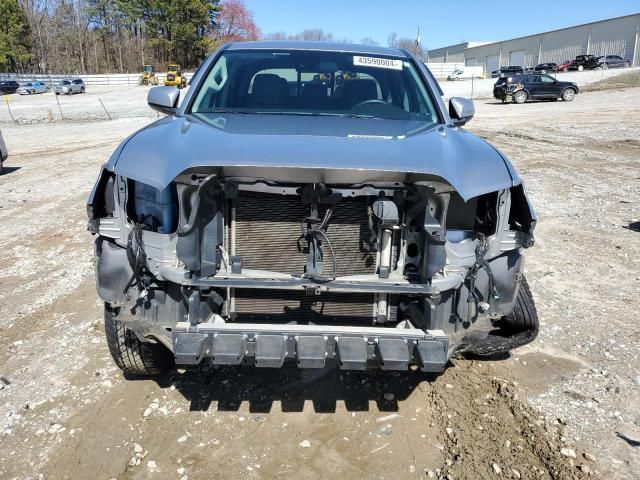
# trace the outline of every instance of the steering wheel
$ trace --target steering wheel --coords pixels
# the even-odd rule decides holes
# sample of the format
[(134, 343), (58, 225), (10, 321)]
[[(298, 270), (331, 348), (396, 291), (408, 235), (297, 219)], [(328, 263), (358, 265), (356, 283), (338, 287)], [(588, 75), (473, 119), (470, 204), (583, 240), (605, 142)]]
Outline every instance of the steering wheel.
[(370, 104), (379, 104), (388, 105), (388, 102), (384, 101), (385, 100), (373, 99), (369, 99), (360, 102), (352, 106), (351, 108), (354, 109)]

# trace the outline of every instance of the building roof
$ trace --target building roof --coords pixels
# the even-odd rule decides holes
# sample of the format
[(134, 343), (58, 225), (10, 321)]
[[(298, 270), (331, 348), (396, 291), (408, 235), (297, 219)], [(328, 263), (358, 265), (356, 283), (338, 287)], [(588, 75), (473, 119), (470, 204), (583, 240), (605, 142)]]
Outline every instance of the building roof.
[(298, 50), (307, 50), (345, 52), (359, 53), (390, 56), (406, 58), (407, 54), (403, 51), (399, 49), (376, 46), (330, 42), (308, 41), (291, 41), (283, 40), (273, 41), (261, 41), (239, 42), (229, 44), (227, 50), (269, 49)]
[(537, 33), (534, 33), (520, 36), (498, 41), (484, 42), (465, 42), (446, 46), (435, 49), (429, 49), (429, 52), (444, 50), (454, 47), (466, 44), (466, 48), (473, 48), (491, 44), (496, 44), (529, 37), (548, 34), (554, 32), (576, 28), (588, 25), (595, 24), (618, 19), (640, 15), (639, 13), (632, 14), (609, 18), (560, 28)]

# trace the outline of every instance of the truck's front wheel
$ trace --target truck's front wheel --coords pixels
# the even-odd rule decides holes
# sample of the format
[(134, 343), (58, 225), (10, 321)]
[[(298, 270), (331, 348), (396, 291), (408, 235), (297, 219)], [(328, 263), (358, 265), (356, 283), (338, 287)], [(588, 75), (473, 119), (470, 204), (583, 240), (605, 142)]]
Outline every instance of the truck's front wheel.
[(499, 320), (495, 326), (499, 328), (486, 338), (482, 343), (467, 350), (470, 353), (482, 356), (488, 356), (507, 352), (513, 349), (531, 342), (537, 337), (539, 329), (539, 322), (533, 297), (525, 277), (523, 277), (520, 285), (513, 312)]
[(122, 321), (117, 320), (116, 312), (109, 304), (105, 304), (104, 314), (105, 330), (109, 351), (118, 367), (126, 374), (134, 376), (153, 376), (165, 373), (173, 367), (173, 357), (166, 347), (158, 343), (149, 343), (141, 342), (133, 331), (129, 330)]

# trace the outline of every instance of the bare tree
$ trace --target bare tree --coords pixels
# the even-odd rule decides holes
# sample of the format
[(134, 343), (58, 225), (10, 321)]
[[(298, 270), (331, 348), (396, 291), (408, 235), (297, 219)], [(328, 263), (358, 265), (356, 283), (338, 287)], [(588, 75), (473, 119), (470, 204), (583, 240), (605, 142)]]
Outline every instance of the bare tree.
[(390, 33), (387, 39), (387, 43), (388, 47), (395, 48), (397, 47), (398, 39), (397, 33), (395, 32), (391, 32), (393, 33)]
[(253, 18), (252, 12), (248, 10), (241, 0), (227, 0), (222, 3), (220, 13), (218, 17), (218, 23), (217, 27), (211, 34), (216, 45), (232, 41), (236, 42), (240, 41), (257, 40), (260, 36), (260, 32)]

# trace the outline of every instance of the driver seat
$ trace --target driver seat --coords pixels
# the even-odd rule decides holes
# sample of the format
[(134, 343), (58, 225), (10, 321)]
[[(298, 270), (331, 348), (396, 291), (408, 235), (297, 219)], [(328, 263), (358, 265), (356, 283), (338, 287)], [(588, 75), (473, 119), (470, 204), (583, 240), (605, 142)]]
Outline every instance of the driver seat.
[(348, 80), (344, 82), (343, 90), (342, 94), (346, 107), (350, 108), (357, 104), (367, 100), (371, 100), (378, 99), (378, 91), (376, 82), (371, 79), (359, 79), (355, 80)]

